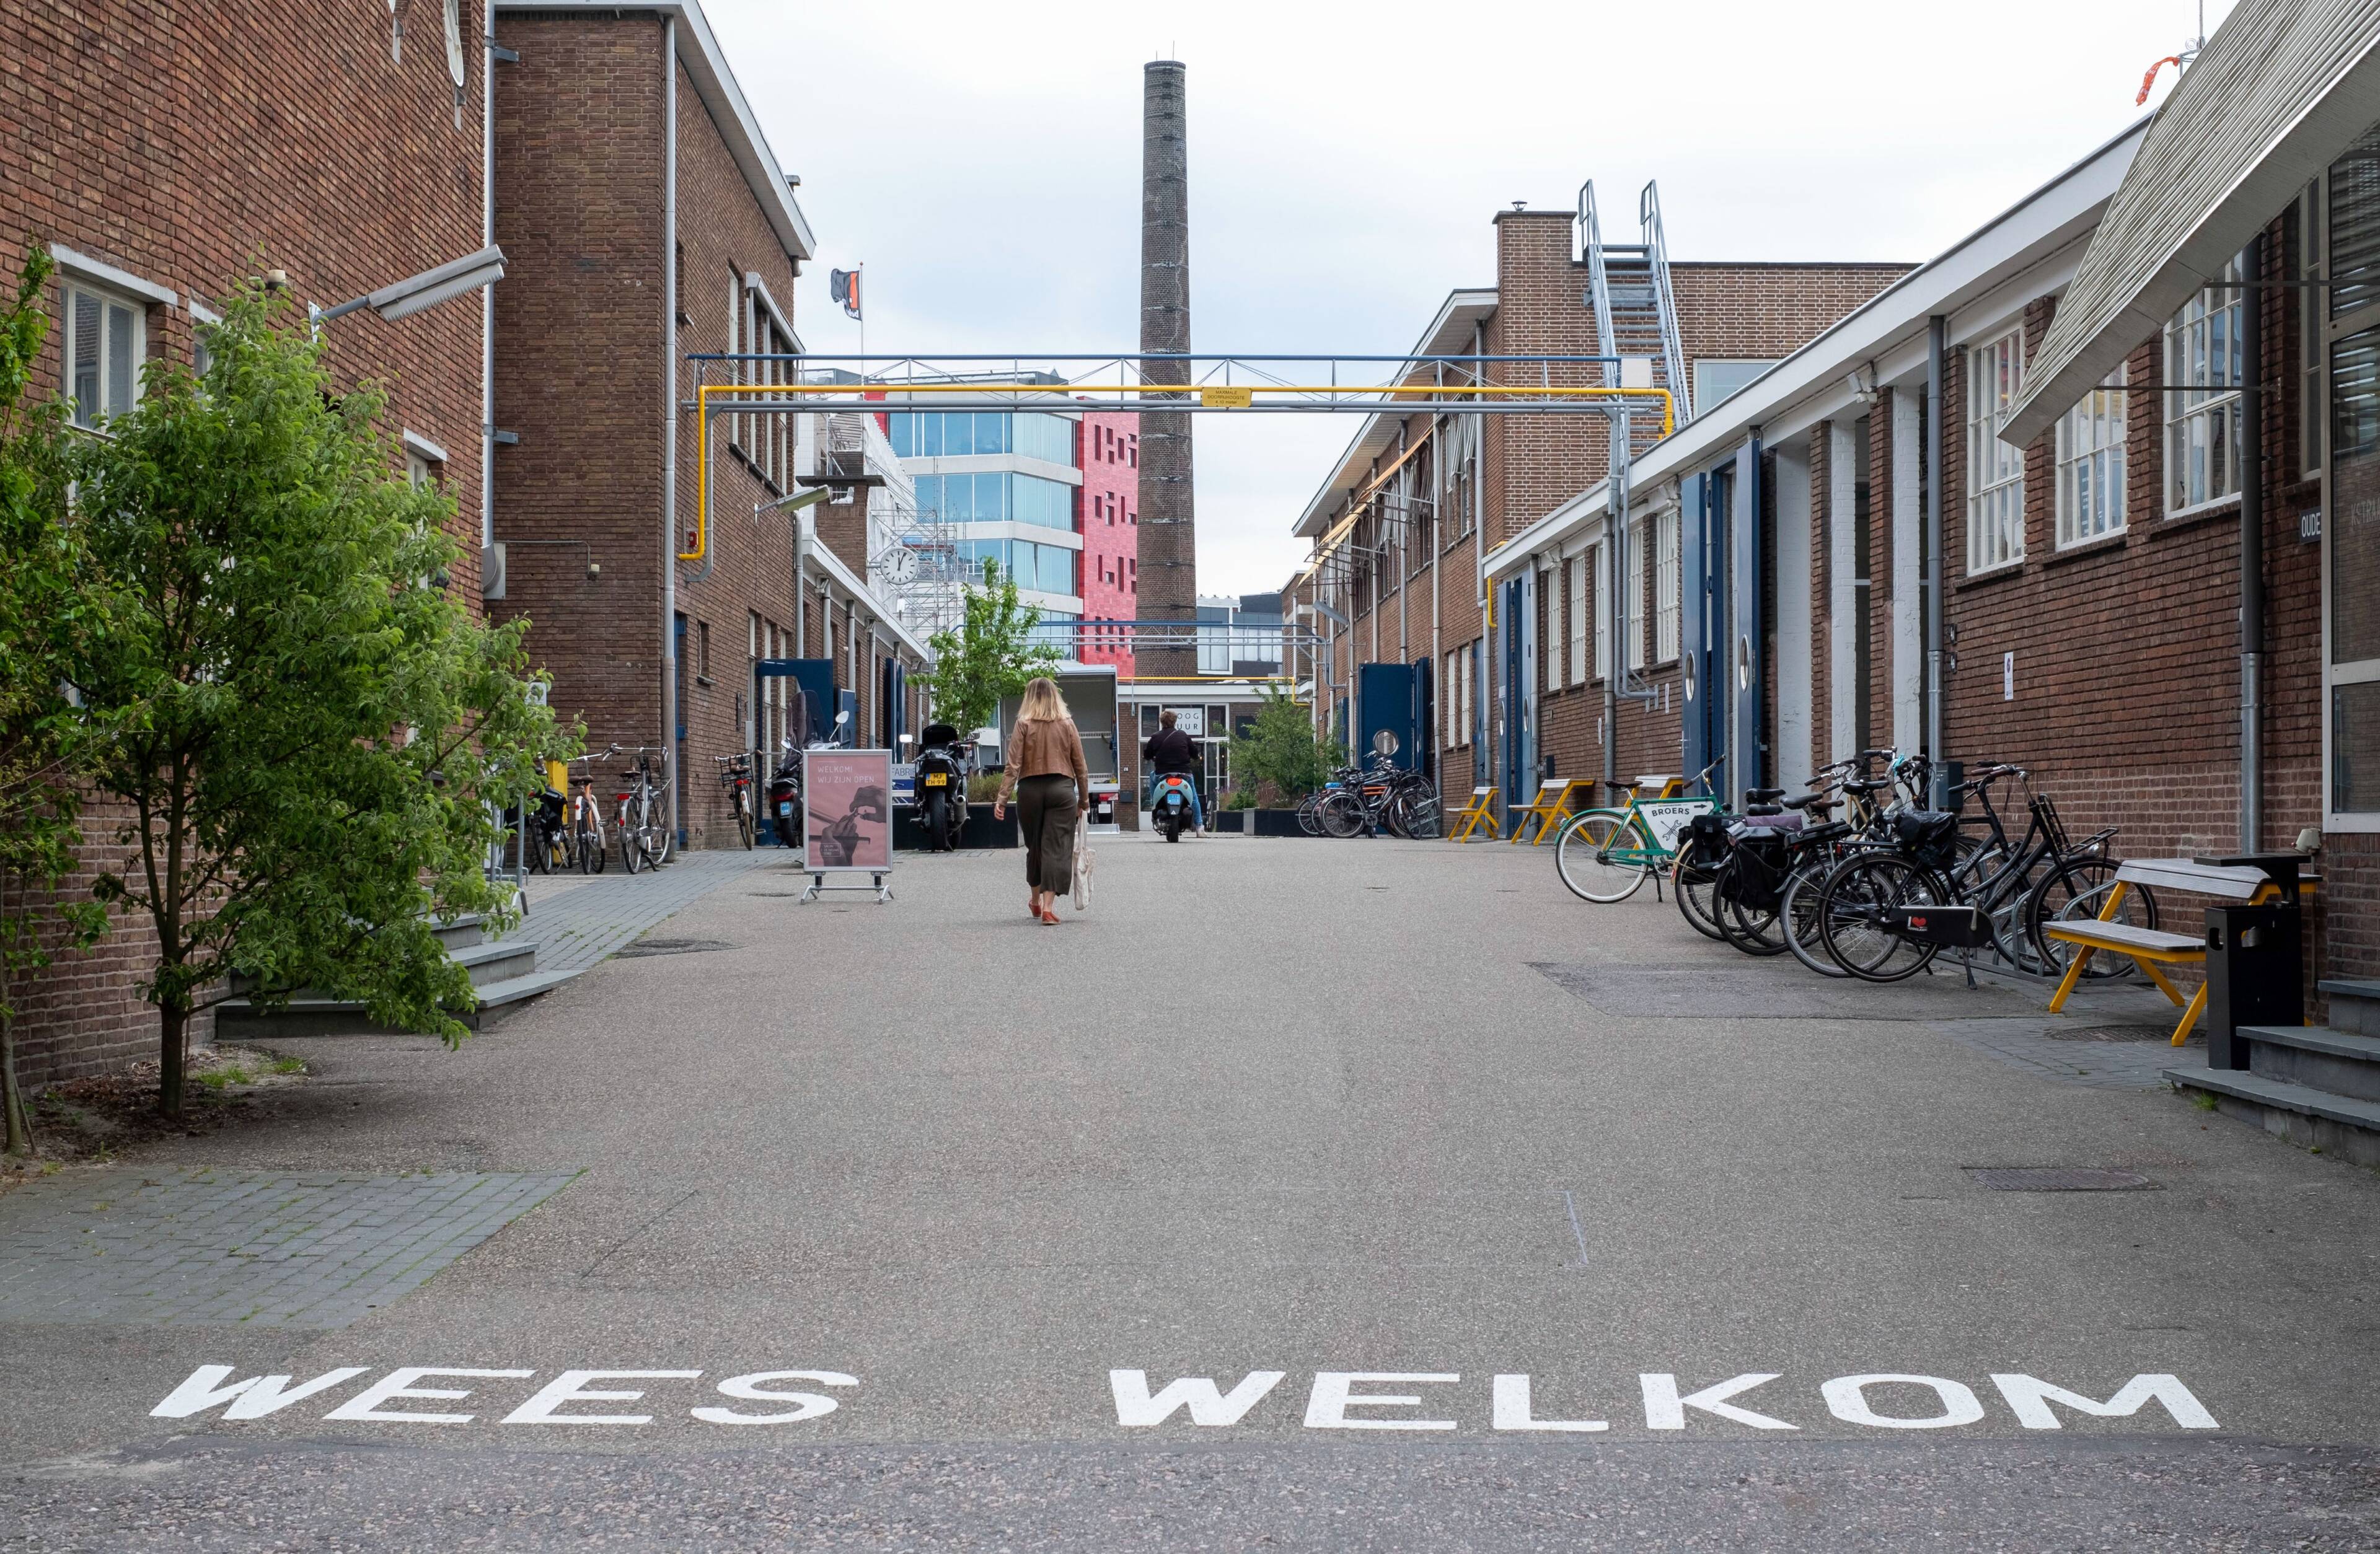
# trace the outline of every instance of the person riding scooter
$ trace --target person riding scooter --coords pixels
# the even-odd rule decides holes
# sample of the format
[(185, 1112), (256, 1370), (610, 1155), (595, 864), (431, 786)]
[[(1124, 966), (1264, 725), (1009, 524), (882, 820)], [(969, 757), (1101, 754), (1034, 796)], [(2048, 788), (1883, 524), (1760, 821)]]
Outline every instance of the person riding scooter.
[(1150, 777), (1149, 786), (1153, 796), (1158, 778), (1172, 773), (1181, 773), (1188, 779), (1194, 819), (1199, 835), (1206, 834), (1197, 779), (1201, 763), (1196, 744), (1189, 735), (1177, 728), (1178, 715), (1171, 709), (1160, 712), (1160, 730), (1146, 742), (1142, 755)]

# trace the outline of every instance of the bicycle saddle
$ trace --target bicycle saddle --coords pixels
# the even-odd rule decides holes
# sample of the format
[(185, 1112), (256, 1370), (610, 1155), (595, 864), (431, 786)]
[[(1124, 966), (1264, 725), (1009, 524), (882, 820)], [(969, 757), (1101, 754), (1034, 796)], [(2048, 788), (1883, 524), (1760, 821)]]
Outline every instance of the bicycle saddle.
[(1747, 805), (1744, 812), (1747, 817), (1763, 817), (1781, 815), (1784, 811), (1783, 806), (1772, 803), (1753, 803)]
[(1848, 780), (1840, 784), (1844, 791), (1866, 794), (1888, 789), (1893, 785), (1891, 779), (1888, 778), (1860, 780)]
[(1781, 800), (1783, 807), (1815, 813), (1823, 814), (1838, 807), (1840, 801), (1832, 797), (1815, 793), (1807, 793)]
[(1757, 788), (1746, 790), (1746, 798), (1750, 803), (1766, 804), (1773, 803), (1784, 796), (1786, 790), (1782, 788)]

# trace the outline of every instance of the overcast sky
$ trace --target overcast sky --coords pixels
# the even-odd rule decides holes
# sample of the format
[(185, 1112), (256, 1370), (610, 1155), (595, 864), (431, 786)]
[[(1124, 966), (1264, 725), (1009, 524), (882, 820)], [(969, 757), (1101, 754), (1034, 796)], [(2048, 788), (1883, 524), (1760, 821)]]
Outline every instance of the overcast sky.
[[(1656, 177), (1675, 260), (1925, 260), (2130, 124), (2143, 70), (2196, 33), (2197, 0), (2010, 0), (1949, 6), (1885, 0), (1831, 3), (1330, 5), (1211, 0), (1172, 10), (1109, 3), (821, 5), (773, 0), (706, 0), (706, 11), (820, 237), (818, 260), (802, 280), (795, 323), (811, 351), (857, 351), (860, 331), (828, 300), (826, 270), (865, 264), (868, 351), (1131, 351), (1136, 345), (1141, 65), (1161, 55), (1187, 63), (1194, 345), (1203, 350), (1374, 354), (1408, 350), (1450, 289), (1493, 282), (1492, 213), (1514, 200), (1569, 210), (1582, 180), (1596, 179), (1602, 210), (1632, 218), (1636, 188)], [(1351, 417), (1208, 417), (1196, 420), (1200, 591), (1276, 589), (1304, 552), (1288, 530), (1359, 423)], [(1606, 237), (1630, 241), (1633, 219), (1606, 218)], [(2206, 26), (2217, 26), (2230, 0), (2206, 0)]]

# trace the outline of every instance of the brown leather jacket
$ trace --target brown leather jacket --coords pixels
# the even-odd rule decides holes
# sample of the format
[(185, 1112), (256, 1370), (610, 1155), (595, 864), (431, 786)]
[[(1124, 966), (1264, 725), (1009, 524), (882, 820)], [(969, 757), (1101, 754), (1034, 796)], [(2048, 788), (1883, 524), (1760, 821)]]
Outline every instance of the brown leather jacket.
[(1004, 802), (1023, 778), (1052, 774), (1072, 776), (1077, 784), (1078, 799), (1087, 792), (1087, 771), (1078, 730), (1071, 718), (1057, 722), (1020, 719), (1011, 731), (1008, 755), (1000, 796)]

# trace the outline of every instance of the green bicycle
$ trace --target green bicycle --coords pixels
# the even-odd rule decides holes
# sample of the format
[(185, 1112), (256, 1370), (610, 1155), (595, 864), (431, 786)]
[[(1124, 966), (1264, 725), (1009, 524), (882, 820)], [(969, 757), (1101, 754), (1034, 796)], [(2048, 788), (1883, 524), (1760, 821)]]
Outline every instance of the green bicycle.
[[(1556, 868), (1566, 887), (1584, 900), (1602, 904), (1631, 897), (1657, 869), (1667, 872), (1674, 862), (1686, 830), (1696, 816), (1721, 810), (1721, 801), (1708, 793), (1708, 780), (1723, 762), (1717, 759), (1688, 783), (1674, 779), (1640, 779), (1636, 788), (1658, 784), (1658, 797), (1644, 798), (1633, 788), (1624, 807), (1583, 810), (1565, 824), (1557, 844)], [(1688, 789), (1701, 789), (1700, 795), (1689, 795)]]

